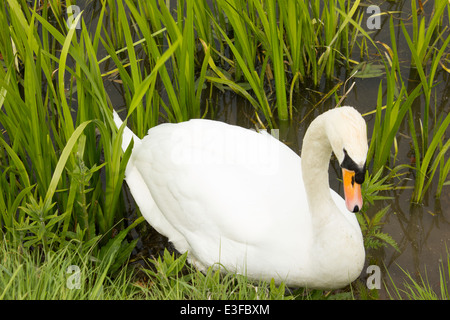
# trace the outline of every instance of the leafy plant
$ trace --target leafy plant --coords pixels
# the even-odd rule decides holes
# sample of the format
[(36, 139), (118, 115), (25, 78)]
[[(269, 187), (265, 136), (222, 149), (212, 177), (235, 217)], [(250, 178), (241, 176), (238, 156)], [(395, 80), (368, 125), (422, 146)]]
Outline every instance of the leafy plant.
[(371, 219), (368, 214), (364, 212), (360, 215), (358, 215), (358, 220), (360, 224), (364, 239), (364, 243), (366, 248), (371, 249), (376, 249), (390, 245), (395, 249), (400, 252), (397, 244), (393, 238), (389, 234), (385, 233), (380, 230), (383, 224), (381, 221), (389, 210), (389, 206), (378, 211)]
[(391, 189), (392, 185), (386, 183), (390, 175), (386, 175), (381, 179), (382, 169), (380, 169), (372, 177), (366, 172), (366, 178), (362, 187), (364, 203), (361, 212), (356, 216), (360, 225), (364, 240), (365, 249), (375, 249), (389, 245), (393, 247), (395, 250), (400, 251), (396, 242), (390, 235), (381, 231), (383, 223), (382, 220), (389, 211), (390, 207), (388, 206), (380, 210), (371, 217), (367, 212), (368, 203), (372, 205), (376, 201), (381, 201), (389, 198), (378, 193)]

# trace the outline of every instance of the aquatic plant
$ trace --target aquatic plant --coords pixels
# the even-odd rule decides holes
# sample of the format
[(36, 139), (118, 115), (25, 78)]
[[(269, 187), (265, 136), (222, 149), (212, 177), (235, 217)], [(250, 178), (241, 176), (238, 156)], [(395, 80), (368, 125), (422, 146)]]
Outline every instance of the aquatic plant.
[[(292, 110), (288, 110), (286, 84), (293, 78), (293, 82), (300, 81), (313, 80), (314, 85), (318, 85), (324, 73), (328, 80), (335, 76), (335, 68), (337, 60), (347, 66), (355, 42), (349, 42), (349, 34), (356, 40), (357, 29), (351, 26), (350, 19), (361, 20), (361, 14), (356, 13), (360, 1), (355, 1), (351, 6), (343, 1), (330, 1), (323, 3), (319, 1), (312, 1), (309, 6), (303, 2), (291, 2), (252, 0), (248, 2), (238, 1), (218, 1), (218, 8), (223, 10), (228, 18), (235, 36), (234, 43), (225, 33), (226, 27), (212, 20), (232, 51), (234, 56), (236, 75), (234, 82), (238, 81), (242, 74), (250, 85), (270, 127), (272, 108), (269, 103), (270, 100), (266, 93), (266, 78), (270, 84), (272, 78), (275, 84), (276, 102), (277, 115), (280, 120), (286, 120), (292, 117)], [(347, 14), (341, 17), (338, 8)], [(263, 62), (259, 68), (257, 61)], [(255, 72), (259, 69), (260, 73)]]
[[(420, 203), (434, 178), (437, 169), (439, 169), (439, 181), (436, 196), (440, 196), (446, 178), (450, 170), (450, 158), (444, 159), (450, 146), (450, 140), (445, 141), (445, 133), (450, 124), (450, 114), (440, 116), (435, 118), (431, 124), (430, 114), (431, 116), (430, 103), (436, 74), (442, 58), (450, 43), (450, 33), (447, 25), (439, 30), (437, 30), (441, 22), (446, 7), (448, 15), (450, 11), (450, 4), (440, 1), (435, 2), (435, 13), (431, 18), (426, 29), (425, 16), (420, 21), (420, 27), (415, 6), (415, 1), (413, 1), (412, 15), (413, 19), (413, 37), (411, 38), (403, 23), (401, 23), (401, 28), (409, 47), (412, 57), (412, 65), (418, 73), (425, 98), (425, 106), (419, 129), (417, 129), (412, 110), (409, 110), (409, 126), (414, 146), (416, 177), (413, 201)], [(430, 123), (433, 129), (430, 130)]]
[(450, 256), (447, 249), (446, 256), (440, 259), (439, 268), (439, 278), (438, 289), (434, 286), (430, 285), (426, 268), (425, 268), (424, 273), (413, 275), (399, 266), (399, 268), (405, 277), (403, 283), (398, 283), (398, 281), (394, 281), (389, 273), (388, 273), (389, 282), (385, 282), (385, 287), (390, 299), (401, 300), (405, 299), (414, 300), (447, 300), (450, 298), (449, 291), (450, 267)]

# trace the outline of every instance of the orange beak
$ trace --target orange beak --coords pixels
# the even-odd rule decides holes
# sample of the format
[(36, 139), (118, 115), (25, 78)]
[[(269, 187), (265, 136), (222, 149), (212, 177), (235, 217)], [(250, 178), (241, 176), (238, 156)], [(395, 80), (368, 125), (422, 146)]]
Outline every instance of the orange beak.
[(347, 209), (352, 212), (358, 212), (362, 207), (363, 202), (361, 192), (361, 185), (355, 182), (355, 172), (342, 168), (345, 199)]

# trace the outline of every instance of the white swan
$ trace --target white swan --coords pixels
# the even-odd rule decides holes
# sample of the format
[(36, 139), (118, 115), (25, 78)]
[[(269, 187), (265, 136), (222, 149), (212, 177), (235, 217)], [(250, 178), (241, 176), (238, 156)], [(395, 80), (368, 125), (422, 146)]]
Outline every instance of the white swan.
[[(218, 263), (229, 271), (245, 274), (252, 279), (270, 281), (273, 277), (276, 282), (284, 281), (288, 286), (329, 289), (343, 287), (357, 278), (363, 268), (365, 253), (361, 231), (355, 215), (351, 211), (358, 211), (362, 204), (360, 185), (364, 179), (367, 146), (366, 125), (360, 114), (351, 107), (341, 107), (323, 113), (312, 122), (304, 138), (301, 158), (285, 145), (266, 133), (261, 133), (216, 121), (198, 119), (176, 124), (162, 124), (150, 129), (147, 136), (141, 141), (126, 127), (123, 136), (123, 150), (134, 139), (133, 151), (126, 169), (126, 181), (136, 202), (147, 221), (159, 232), (167, 237), (181, 253), (188, 251), (188, 260), (201, 270)], [(328, 169), (332, 150), (342, 167), (346, 202), (335, 192), (329, 188)], [(114, 111), (115, 124), (119, 127), (123, 123)]]

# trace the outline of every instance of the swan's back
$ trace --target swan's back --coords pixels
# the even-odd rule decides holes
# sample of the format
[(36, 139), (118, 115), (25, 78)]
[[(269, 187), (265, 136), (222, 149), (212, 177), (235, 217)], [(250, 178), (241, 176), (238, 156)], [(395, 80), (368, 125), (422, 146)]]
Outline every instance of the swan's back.
[[(256, 273), (273, 276), (273, 270), (279, 270), (280, 275), (301, 260), (304, 266), (311, 239), (311, 221), (301, 175), (301, 160), (294, 152), (267, 133), (259, 133), (242, 128), (215, 121), (203, 120), (191, 120), (180, 124), (163, 124), (149, 130), (148, 134), (134, 150), (127, 172), (127, 181), (130, 186), (134, 184), (131, 179), (139, 174), (140, 185), (134, 189), (148, 188), (159, 210), (153, 210), (153, 215), (163, 215), (163, 217), (146, 217), (151, 225), (181, 247), (181, 251), (188, 250), (195, 255), (191, 258), (203, 267), (219, 262), (227, 266), (237, 266), (237, 272), (244, 272), (244, 267)], [(133, 196), (145, 216), (145, 205), (150, 201), (145, 193), (140, 197)]]

